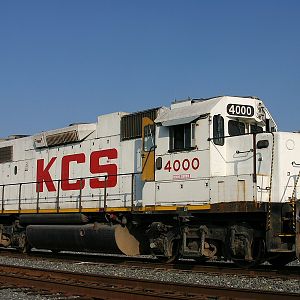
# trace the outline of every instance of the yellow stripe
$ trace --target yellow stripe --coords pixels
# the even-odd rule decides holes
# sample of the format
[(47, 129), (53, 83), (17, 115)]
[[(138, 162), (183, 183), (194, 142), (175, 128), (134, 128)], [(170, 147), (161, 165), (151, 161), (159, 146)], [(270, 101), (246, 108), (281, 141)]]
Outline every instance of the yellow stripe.
[(103, 211), (103, 208), (98, 209), (100, 208), (82, 208), (82, 210), (80, 211), (85, 212), (99, 212)]
[(19, 213), (19, 211), (17, 210), (4, 210), (3, 213), (8, 214), (12, 214)]
[[(150, 212), (161, 211), (189, 211), (208, 210), (211, 208), (210, 204), (205, 204), (203, 205), (185, 205), (161, 206), (149, 205), (142, 207), (133, 207), (133, 211), (147, 212), (152, 211)], [(80, 212), (80, 210), (76, 208), (77, 209), (71, 208), (64, 208), (59, 210), (55, 209), (39, 209), (38, 213), (76, 213)], [(19, 210), (4, 210), (3, 213), (0, 209), (0, 214), (16, 214), (23, 213), (21, 214), (37, 213), (37, 209), (23, 209)], [(108, 207), (105, 212), (126, 212), (131, 211), (131, 207)], [(104, 212), (103, 208), (82, 208), (81, 212)]]
[(181, 210), (185, 211), (204, 210), (209, 210), (210, 208), (210, 204), (206, 204), (204, 205), (183, 205), (165, 206), (147, 206), (145, 207), (145, 211), (174, 211)]
[(127, 211), (131, 211), (131, 208), (121, 207), (107, 207), (106, 210), (106, 212), (120, 212)]
[(167, 211), (165, 210), (170, 211), (176, 211), (178, 207), (179, 210), (179, 206), (177, 206), (173, 205), (175, 206), (149, 206), (147, 207), (146, 205), (146, 211)]
[(25, 213), (23, 214), (30, 213), (37, 213), (37, 211), (32, 209), (28, 209), (26, 210), (21, 210), (20, 213)]
[(198, 210), (208, 210), (212, 207), (211, 206), (210, 204), (205, 204), (203, 205), (188, 205), (187, 207), (189, 211)]
[(79, 212), (79, 209), (69, 208), (63, 208), (65, 209), (61, 209), (57, 210), (55, 209), (52, 211), (57, 212), (70, 213), (75, 212)]

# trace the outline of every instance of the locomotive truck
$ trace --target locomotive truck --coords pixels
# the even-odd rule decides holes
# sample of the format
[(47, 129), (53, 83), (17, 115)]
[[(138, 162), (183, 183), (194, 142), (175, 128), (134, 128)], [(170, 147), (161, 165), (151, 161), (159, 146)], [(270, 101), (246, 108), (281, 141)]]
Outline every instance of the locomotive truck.
[(241, 266), (251, 266), (267, 261), (276, 266), (282, 266), (300, 257), (299, 183), (300, 171), (300, 134), (296, 132), (278, 132), (276, 123), (262, 101), (255, 97), (221, 96), (207, 99), (190, 99), (173, 102), (170, 107), (160, 107), (133, 113), (118, 112), (99, 116), (96, 123), (76, 123), (64, 128), (47, 131), (31, 136), (17, 135), (1, 139), (0, 144), (0, 247), (12, 247), (28, 253), (32, 248), (59, 251), (89, 251), (105, 253), (121, 253), (127, 255), (153, 254), (162, 262), (170, 262), (182, 257), (201, 261), (221, 259), (230, 260)]

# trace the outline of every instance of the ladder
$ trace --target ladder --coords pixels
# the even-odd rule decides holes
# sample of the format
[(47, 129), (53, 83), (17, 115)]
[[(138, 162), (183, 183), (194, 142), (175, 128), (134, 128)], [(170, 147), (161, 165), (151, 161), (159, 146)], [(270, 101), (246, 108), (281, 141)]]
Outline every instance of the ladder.
[(292, 193), (292, 197), (290, 199), (291, 204), (292, 208), (293, 222), (293, 230), (296, 231), (296, 195), (297, 187), (300, 177), (300, 170), (299, 172), (294, 183), (293, 191)]

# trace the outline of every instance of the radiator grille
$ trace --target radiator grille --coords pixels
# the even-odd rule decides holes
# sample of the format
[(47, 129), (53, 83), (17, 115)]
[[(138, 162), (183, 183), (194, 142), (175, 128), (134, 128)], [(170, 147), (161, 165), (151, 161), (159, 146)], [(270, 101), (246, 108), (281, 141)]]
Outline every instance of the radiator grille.
[(8, 147), (4, 147), (0, 148), (0, 163), (11, 162), (13, 159), (13, 146), (6, 146)]
[(48, 147), (65, 144), (76, 142), (78, 141), (78, 136), (77, 131), (69, 131), (67, 132), (59, 133), (51, 135), (46, 136), (46, 140), (47, 144)]
[(153, 109), (135, 113), (134, 114), (126, 115), (121, 118), (121, 140), (127, 140), (131, 139), (140, 138), (142, 137), (142, 118), (147, 117), (152, 120), (155, 120), (157, 116), (157, 112), (159, 108), (155, 108)]

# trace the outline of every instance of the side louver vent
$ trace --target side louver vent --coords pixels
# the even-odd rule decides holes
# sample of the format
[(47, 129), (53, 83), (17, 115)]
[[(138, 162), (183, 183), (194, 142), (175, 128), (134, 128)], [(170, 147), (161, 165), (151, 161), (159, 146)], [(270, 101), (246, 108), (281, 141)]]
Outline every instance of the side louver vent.
[(64, 132), (46, 136), (46, 140), (47, 144), (49, 147), (59, 145), (66, 144), (74, 142), (76, 142), (79, 140), (77, 131), (67, 131), (69, 132)]
[(151, 119), (152, 120), (156, 119), (157, 115), (157, 112), (159, 108), (155, 108), (155, 109), (148, 110), (132, 114), (126, 115), (121, 118), (121, 141), (126, 140), (140, 138), (142, 137), (142, 119), (143, 117), (147, 117)]
[(8, 147), (4, 147), (0, 148), (0, 163), (11, 162), (13, 159), (13, 146), (6, 146)]

